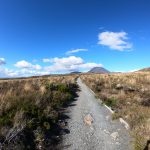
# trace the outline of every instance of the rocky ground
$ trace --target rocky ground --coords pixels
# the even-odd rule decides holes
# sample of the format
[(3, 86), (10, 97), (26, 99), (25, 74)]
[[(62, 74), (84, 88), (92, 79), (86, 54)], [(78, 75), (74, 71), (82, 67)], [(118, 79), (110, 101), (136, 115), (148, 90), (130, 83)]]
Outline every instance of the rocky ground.
[(63, 138), (63, 143), (61, 149), (68, 150), (128, 150), (132, 149), (131, 144), (131, 138), (129, 134), (129, 133), (119, 121), (120, 120), (112, 120), (110, 111), (105, 107), (96, 99), (94, 94), (93, 93), (86, 85), (82, 83), (81, 79), (79, 78), (77, 82), (78, 82), (79, 88), (80, 86), (79, 96), (76, 101), (73, 102), (67, 110), (66, 115), (69, 116), (68, 121), (67, 119), (68, 125), (66, 128), (68, 130), (68, 134), (65, 134)]

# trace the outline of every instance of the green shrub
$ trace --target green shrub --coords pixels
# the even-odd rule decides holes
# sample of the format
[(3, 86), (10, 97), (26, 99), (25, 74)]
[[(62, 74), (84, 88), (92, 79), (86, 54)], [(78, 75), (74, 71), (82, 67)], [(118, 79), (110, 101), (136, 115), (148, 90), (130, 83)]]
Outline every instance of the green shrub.
[(117, 105), (117, 100), (114, 98), (109, 98), (105, 100), (104, 103), (108, 106), (112, 108), (115, 108)]
[(52, 83), (48, 84), (50, 83), (46, 83), (45, 86), (47, 90), (52, 91), (56, 90), (56, 85), (55, 85)]
[(44, 122), (43, 125), (48, 131), (50, 128), (51, 127), (49, 122)]
[(58, 84), (57, 87), (58, 91), (62, 92), (66, 93), (64, 92), (69, 92), (69, 87), (65, 84)]
[[(21, 126), (25, 128), (21, 132), (17, 134), (15, 138), (13, 138), (9, 145), (5, 145), (4, 149), (8, 149), (12, 148), (12, 150), (17, 149), (34, 149), (38, 146), (38, 142), (43, 142), (44, 149), (47, 149), (44, 144), (45, 140), (50, 145), (56, 144), (56, 136), (59, 135), (60, 129), (59, 131), (60, 126), (58, 122), (61, 115), (60, 111), (59, 111), (62, 106), (68, 101), (74, 98), (74, 95), (77, 89), (75, 82), (73, 83), (74, 78), (63, 77), (45, 78), (27, 79), (16, 79), (5, 82), (0, 83), (0, 93), (1, 97), (0, 100), (1, 104), (0, 109), (0, 139), (1, 137), (5, 138), (10, 131), (15, 129), (19, 130)], [(3, 127), (6, 130), (2, 131)]]

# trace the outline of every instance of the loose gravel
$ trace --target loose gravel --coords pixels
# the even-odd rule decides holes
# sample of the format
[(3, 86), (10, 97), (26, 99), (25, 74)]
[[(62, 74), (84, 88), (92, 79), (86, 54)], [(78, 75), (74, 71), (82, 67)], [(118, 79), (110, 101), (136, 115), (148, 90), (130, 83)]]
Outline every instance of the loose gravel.
[[(80, 88), (80, 90), (78, 94), (79, 96), (76, 101), (73, 102), (72, 106), (70, 106), (67, 110), (66, 115), (68, 115), (69, 116), (67, 129), (69, 130), (69, 133), (64, 135), (63, 138), (63, 144), (61, 148), (61, 149), (68, 150), (131, 150), (131, 138), (128, 132), (122, 125), (119, 121), (120, 120), (112, 120), (110, 111), (99, 102), (95, 97), (95, 96), (88, 87), (84, 84), (82, 82), (80, 78), (78, 78), (77, 82)], [(87, 124), (85, 120), (87, 120)], [(88, 121), (91, 120), (91, 122)]]

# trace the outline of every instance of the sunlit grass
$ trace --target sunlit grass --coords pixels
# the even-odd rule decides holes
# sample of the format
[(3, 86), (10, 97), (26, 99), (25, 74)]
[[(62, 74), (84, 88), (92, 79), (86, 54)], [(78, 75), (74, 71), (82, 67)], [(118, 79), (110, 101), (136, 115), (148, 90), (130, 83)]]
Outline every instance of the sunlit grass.
[(150, 86), (150, 73), (148, 72), (137, 72), (135, 73), (130, 73), (102, 74), (94, 74), (82, 75), (81, 77), (84, 82), (93, 90), (95, 91), (96, 95), (98, 95), (104, 103), (112, 108), (115, 112), (111, 118), (116, 119), (122, 117), (129, 123), (135, 140), (134, 144), (136, 150), (143, 150), (146, 145), (147, 141), (150, 140)]
[(57, 135), (59, 135), (59, 128), (58, 120), (60, 115), (59, 110), (63, 105), (69, 101), (73, 100), (75, 93), (77, 89), (76, 80), (76, 76), (64, 76), (42, 77), (22, 79), (1, 80), (0, 83), (0, 141), (4, 149), (10, 149), (11, 147), (16, 150), (19, 149), (38, 149), (40, 146), (44, 149), (52, 147), (56, 143), (57, 139)]

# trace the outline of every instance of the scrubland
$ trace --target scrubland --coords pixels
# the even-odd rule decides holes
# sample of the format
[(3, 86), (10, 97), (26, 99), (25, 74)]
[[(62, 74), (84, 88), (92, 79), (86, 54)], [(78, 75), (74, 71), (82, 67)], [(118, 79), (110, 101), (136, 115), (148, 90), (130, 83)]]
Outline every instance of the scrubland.
[(127, 73), (105, 74), (87, 74), (81, 75), (81, 77), (82, 81), (88, 85), (96, 94), (102, 101), (104, 103), (110, 107), (114, 110), (114, 114), (112, 115), (112, 119), (117, 119), (121, 117), (125, 119), (129, 124), (131, 129), (131, 133), (133, 137), (133, 142), (135, 150), (144, 150), (142, 149), (148, 150), (149, 143), (150, 137), (150, 72), (136, 72), (134, 73)]
[(42, 77), (38, 77), (22, 79), (18, 79), (0, 80), (0, 149), (12, 150), (43, 149), (53, 149), (58, 143), (60, 139), (61, 125), (62, 127), (61, 116), (62, 114), (61, 109), (66, 103), (73, 100), (76, 96), (76, 92), (78, 88), (76, 84), (76, 75), (66, 76), (62, 76)]

